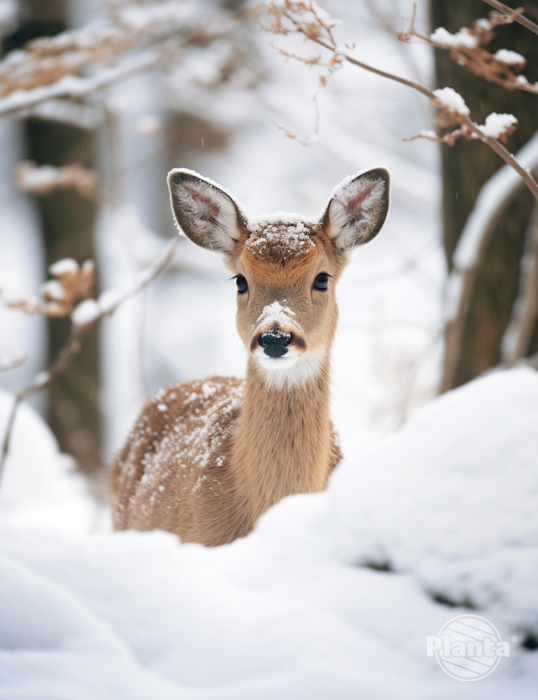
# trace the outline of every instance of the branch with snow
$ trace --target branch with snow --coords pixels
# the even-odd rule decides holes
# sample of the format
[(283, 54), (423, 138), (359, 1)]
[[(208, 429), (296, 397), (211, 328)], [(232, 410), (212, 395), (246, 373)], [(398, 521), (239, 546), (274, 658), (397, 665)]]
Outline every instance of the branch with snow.
[[(378, 69), (353, 57), (349, 46), (336, 44), (332, 31), (338, 22), (333, 19), (312, 0), (301, 0), (297, 3), (290, 0), (266, 0), (265, 9), (273, 19), (271, 24), (265, 25), (258, 19), (264, 30), (280, 35), (299, 34), (336, 55), (341, 56), (347, 62), (372, 73), (407, 86), (425, 95), (439, 111), (436, 120), (439, 125), (460, 127), (457, 131), (452, 133), (454, 140), (460, 136), (467, 138), (479, 139), (493, 150), (512, 168), (517, 172), (534, 197), (538, 199), (538, 184), (531, 175), (503, 146), (496, 137), (483, 132), (480, 126), (472, 121), (469, 111), (462, 97), (450, 88), (446, 88), (433, 92), (421, 84)], [(510, 115), (489, 115), (493, 118), (485, 126), (492, 133), (498, 134), (499, 138), (504, 138), (515, 125), (515, 118)], [(423, 132), (422, 137), (431, 138), (433, 132)], [(502, 124), (503, 132), (497, 131)]]
[(24, 297), (15, 297), (0, 290), (0, 301), (6, 307), (19, 310), (27, 314), (40, 314), (54, 318), (69, 316), (74, 310), (78, 302), (86, 299), (91, 295), (95, 282), (95, 266), (93, 260), (87, 260), (80, 267), (76, 261), (70, 258), (65, 258), (51, 265), (49, 271), (53, 279), (46, 282), (41, 286), (40, 297), (33, 295), (28, 295)]
[(463, 27), (454, 35), (441, 26), (427, 37), (418, 32), (415, 27), (416, 11), (416, 4), (414, 4), (412, 17), (409, 29), (398, 34), (398, 40), (409, 43), (414, 37), (436, 48), (447, 51), (451, 59), (469, 72), (488, 81), (499, 85), (510, 91), (519, 90), (538, 94), (538, 84), (532, 84), (522, 75), (515, 74), (526, 67), (527, 61), (521, 54), (502, 48), (493, 54), (485, 48), (496, 36), (493, 29), (497, 26), (513, 22), (513, 15), (520, 15), (520, 11), (512, 11), (508, 14), (490, 13), (489, 19), (477, 19), (470, 28)]
[[(125, 301), (140, 292), (154, 280), (166, 267), (172, 259), (180, 239), (177, 235), (166, 246), (154, 262), (139, 274), (138, 278), (131, 288), (123, 292), (112, 290), (104, 291), (97, 300), (87, 299), (79, 303), (71, 312), (72, 325), (69, 338), (57, 357), (46, 371), (38, 373), (31, 384), (22, 389), (17, 393), (9, 416), (0, 454), (0, 480), (9, 450), (10, 439), (18, 407), (22, 401), (48, 387), (55, 379), (66, 371), (73, 357), (81, 351), (83, 337), (103, 318), (110, 315)], [(75, 273), (76, 262), (66, 259), (51, 266), (51, 273), (56, 275), (60, 281)], [(49, 286), (49, 294), (55, 295), (58, 289), (51, 290)], [(46, 284), (51, 286), (54, 280)]]
[(23, 50), (10, 52), (0, 63), (0, 117), (32, 109), (48, 100), (63, 98), (80, 98), (137, 73), (164, 63), (174, 64), (183, 50), (190, 46), (204, 46), (229, 34), (237, 22), (230, 13), (215, 8), (210, 15), (196, 0), (187, 0), (182, 3), (170, 1), (145, 5), (134, 4), (125, 6), (115, 14), (115, 23), (85, 26), (81, 29), (64, 32), (51, 38), (42, 38), (29, 42)]
[(17, 168), (15, 174), (15, 183), (20, 191), (41, 196), (46, 196), (57, 190), (71, 189), (78, 193), (82, 197), (94, 201), (99, 201), (99, 176), (97, 172), (84, 168), (81, 164), (77, 163), (61, 167), (47, 166), (38, 166), (32, 161), (23, 161)]

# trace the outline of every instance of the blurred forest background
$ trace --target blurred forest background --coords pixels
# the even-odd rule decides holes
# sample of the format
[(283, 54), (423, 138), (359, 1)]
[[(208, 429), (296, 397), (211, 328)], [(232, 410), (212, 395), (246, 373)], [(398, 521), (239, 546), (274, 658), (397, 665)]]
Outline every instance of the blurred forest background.
[[(493, 216), (491, 237), (479, 265), (459, 342), (447, 354), (446, 291), (458, 242), (486, 182), (505, 165), (483, 142), (460, 139), (452, 147), (421, 140), (401, 141), (431, 127), (434, 109), (421, 94), (347, 64), (319, 86), (328, 68), (289, 59), (274, 47), (308, 58), (321, 52), (296, 36), (274, 36), (262, 30), (250, 11), (255, 4), (238, 0), (135, 2), (131, 0), (0, 0), (3, 60), (0, 64), (0, 335), (0, 387), (14, 394), (50, 365), (70, 338), (72, 306), (91, 292), (82, 289), (73, 304), (65, 306), (65, 276), (77, 272), (72, 263), (48, 270), (58, 260), (95, 261), (96, 281), (90, 295), (130, 289), (175, 236), (165, 179), (171, 167), (189, 167), (229, 189), (253, 213), (284, 210), (313, 215), (322, 209), (333, 187), (344, 177), (362, 169), (385, 164), (393, 175), (393, 207), (381, 236), (355, 256), (339, 287), (341, 317), (334, 359), (333, 415), (347, 457), (397, 428), (416, 407), (502, 363), (509, 365), (538, 353), (537, 302), (526, 315), (526, 335), (518, 331), (538, 245), (536, 201), (520, 181)], [(169, 265), (154, 281), (90, 329), (65, 371), (29, 400), (46, 418), (65, 453), (73, 456), (80, 471), (99, 477), (123, 439), (143, 401), (159, 387), (210, 374), (242, 374), (245, 360), (234, 326), (235, 288), (218, 259), (180, 239)], [(538, 95), (502, 88), (464, 70), (444, 51), (422, 42), (401, 43), (396, 36), (409, 22), (413, 4), (405, 0), (325, 0), (323, 8), (342, 22), (333, 29), (340, 43), (356, 44), (352, 55), (380, 68), (433, 88), (451, 86), (462, 95), (479, 125), (492, 112), (515, 114), (520, 123), (506, 145), (514, 155), (534, 138)], [(438, 26), (454, 33), (492, 11), (482, 0), (419, 0), (416, 27), (427, 36)], [(488, 50), (511, 49), (528, 58), (524, 73), (530, 84), (538, 80), (538, 37), (516, 22), (499, 28)], [(525, 16), (538, 22), (538, 5), (532, 1), (506, 2), (510, 7), (525, 6)]]

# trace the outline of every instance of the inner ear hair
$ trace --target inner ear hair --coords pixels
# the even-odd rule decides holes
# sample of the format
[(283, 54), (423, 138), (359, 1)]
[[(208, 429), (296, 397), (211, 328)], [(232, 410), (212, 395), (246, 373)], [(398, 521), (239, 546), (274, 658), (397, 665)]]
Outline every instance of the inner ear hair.
[(172, 209), (178, 228), (194, 243), (206, 249), (230, 254), (246, 227), (246, 217), (240, 205), (228, 192), (212, 181), (186, 169), (174, 169), (167, 175)]
[(371, 241), (380, 231), (387, 217), (389, 206), (390, 175), (387, 169), (382, 167), (377, 167), (360, 173), (346, 179), (334, 189), (321, 221), (324, 228), (339, 250), (347, 251)]

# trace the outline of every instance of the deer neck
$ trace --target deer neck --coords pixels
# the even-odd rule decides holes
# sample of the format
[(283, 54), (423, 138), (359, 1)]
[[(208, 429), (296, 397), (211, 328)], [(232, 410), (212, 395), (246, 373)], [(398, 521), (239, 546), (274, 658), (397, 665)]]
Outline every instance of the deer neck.
[(328, 477), (332, 427), (329, 410), (329, 352), (319, 360), (317, 366), (306, 381), (294, 384), (287, 382), (269, 381), (253, 359), (249, 359), (246, 382), (246, 387), (241, 416), (234, 443), (234, 475), (238, 492), (247, 500), (252, 517), (256, 518), (269, 507), (285, 496), (292, 494), (321, 491), (325, 487)]

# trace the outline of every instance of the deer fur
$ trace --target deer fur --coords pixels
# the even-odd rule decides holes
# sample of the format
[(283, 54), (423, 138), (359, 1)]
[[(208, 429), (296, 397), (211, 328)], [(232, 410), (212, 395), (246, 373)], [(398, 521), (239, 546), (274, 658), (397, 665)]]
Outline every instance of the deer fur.
[[(330, 417), (330, 355), (338, 317), (334, 286), (347, 263), (349, 251), (375, 237), (385, 221), (389, 204), (389, 174), (379, 167), (348, 178), (335, 189), (322, 215), (316, 220), (281, 213), (250, 222), (238, 202), (218, 185), (188, 170), (177, 169), (168, 174), (172, 207), (179, 229), (197, 245), (224, 254), (227, 267), (248, 284), (248, 291), (238, 294), (237, 328), (248, 352), (246, 380), (218, 376), (177, 385), (161, 391), (147, 402), (111, 470), (109, 488), (115, 529), (166, 530), (178, 535), (182, 540), (216, 547), (248, 534), (264, 511), (287, 495), (323, 491), (330, 474), (342, 457)], [(271, 355), (262, 341), (267, 338), (281, 344), (278, 357)], [(319, 275), (326, 275), (327, 289), (319, 289), (316, 284)]]

